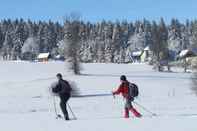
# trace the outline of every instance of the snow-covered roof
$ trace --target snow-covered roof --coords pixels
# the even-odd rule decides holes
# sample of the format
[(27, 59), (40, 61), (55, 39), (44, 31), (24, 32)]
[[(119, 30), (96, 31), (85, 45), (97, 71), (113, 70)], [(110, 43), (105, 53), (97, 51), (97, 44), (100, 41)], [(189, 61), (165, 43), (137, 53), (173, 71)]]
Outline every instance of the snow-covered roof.
[(141, 56), (142, 52), (143, 51), (136, 51), (132, 53), (132, 56)]
[(39, 59), (48, 58), (50, 54), (51, 53), (40, 53), (37, 58)]
[(196, 54), (192, 51), (187, 49), (186, 50), (182, 50), (179, 55), (180, 58), (191, 56), (194, 56)]
[(61, 60), (65, 59), (65, 57), (59, 54), (60, 55), (56, 55), (55, 58), (56, 59), (60, 59), (58, 60), (62, 59)]
[(56, 55), (55, 58), (58, 59), (62, 56), (60, 55)]
[(179, 55), (181, 57), (185, 56), (189, 51), (188, 49), (186, 50), (182, 50)]
[(144, 47), (144, 51), (149, 51), (150, 49), (150, 47), (148, 45), (145, 49)]

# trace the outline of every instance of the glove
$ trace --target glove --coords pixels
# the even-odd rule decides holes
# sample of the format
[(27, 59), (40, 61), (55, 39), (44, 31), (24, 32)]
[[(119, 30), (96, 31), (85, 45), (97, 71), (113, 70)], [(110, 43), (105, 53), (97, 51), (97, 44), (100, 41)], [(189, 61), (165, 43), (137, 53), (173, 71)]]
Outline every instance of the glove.
[(112, 91), (113, 98), (115, 98), (115, 93)]

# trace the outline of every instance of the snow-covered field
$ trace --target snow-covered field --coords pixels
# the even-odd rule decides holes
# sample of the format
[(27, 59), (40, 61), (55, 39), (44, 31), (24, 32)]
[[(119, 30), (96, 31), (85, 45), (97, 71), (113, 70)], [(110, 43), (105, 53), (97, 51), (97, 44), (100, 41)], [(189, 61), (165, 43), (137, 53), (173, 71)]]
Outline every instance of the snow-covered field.
[[(154, 72), (150, 66), (142, 64), (84, 64), (82, 74), (81, 76), (74, 76), (67, 72), (65, 67), (65, 63), (59, 62), (40, 63), (18, 62), (0, 62), (0, 131), (7, 131), (72, 131), (196, 131), (197, 127), (196, 123), (197, 119), (197, 98), (190, 89), (191, 80), (190, 82), (191, 74), (178, 72), (174, 73), (162, 73)], [(104, 93), (109, 93), (119, 85), (119, 78), (121, 74), (127, 75), (129, 80), (136, 83), (139, 87), (140, 91), (140, 95), (135, 101), (158, 115), (151, 117), (151, 114), (147, 112), (137, 105), (133, 105), (143, 114), (143, 118), (136, 118), (132, 117), (128, 119), (122, 118), (123, 114), (123, 98), (118, 95), (115, 99), (111, 96), (82, 98), (72, 98), (69, 102), (69, 104), (79, 120), (66, 121), (59, 119), (55, 119), (53, 103), (53, 98), (48, 90), (51, 83), (55, 81), (55, 75), (59, 72), (64, 73), (64, 78), (75, 81), (83, 94)], [(59, 113), (58, 98), (56, 98)], [(70, 117), (72, 118), (71, 112)]]

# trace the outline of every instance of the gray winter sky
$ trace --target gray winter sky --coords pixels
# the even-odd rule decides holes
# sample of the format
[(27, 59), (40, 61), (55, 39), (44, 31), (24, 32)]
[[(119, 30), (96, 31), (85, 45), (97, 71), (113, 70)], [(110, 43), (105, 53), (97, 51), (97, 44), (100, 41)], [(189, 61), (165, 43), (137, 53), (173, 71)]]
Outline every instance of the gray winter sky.
[(121, 20), (125, 19), (129, 20), (133, 20), (146, 18), (149, 20), (158, 20), (161, 16), (167, 21), (174, 17), (180, 19), (181, 21), (185, 21), (185, 19), (192, 19), (196, 18), (197, 6), (197, 0), (0, 0), (0, 19), (9, 18), (13, 19), (17, 18), (21, 18), (35, 20), (48, 20), (50, 19), (54, 21), (59, 21), (61, 22), (64, 15), (74, 11), (75, 12), (79, 12), (81, 15), (83, 20), (95, 22), (100, 21), (104, 19), (106, 20), (110, 20), (114, 21), (118, 19)]

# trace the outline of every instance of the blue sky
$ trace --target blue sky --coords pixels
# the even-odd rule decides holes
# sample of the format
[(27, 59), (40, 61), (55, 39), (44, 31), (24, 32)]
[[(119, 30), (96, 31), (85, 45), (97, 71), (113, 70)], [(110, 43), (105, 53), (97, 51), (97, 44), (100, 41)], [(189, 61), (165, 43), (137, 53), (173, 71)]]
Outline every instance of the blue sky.
[(172, 18), (177, 18), (182, 21), (185, 21), (185, 19), (193, 19), (197, 18), (197, 0), (0, 0), (0, 19), (9, 18), (13, 19), (18, 18), (30, 19), (35, 21), (42, 20), (48, 20), (50, 19), (54, 21), (63, 21), (63, 16), (72, 12), (79, 12), (81, 15), (83, 20), (88, 21), (95, 22), (103, 20), (102, 19), (115, 21), (116, 20), (122, 20), (126, 19), (130, 21), (140, 20), (144, 18), (151, 20), (157, 20), (162, 16), (167, 22)]

